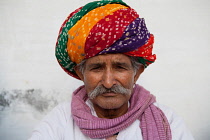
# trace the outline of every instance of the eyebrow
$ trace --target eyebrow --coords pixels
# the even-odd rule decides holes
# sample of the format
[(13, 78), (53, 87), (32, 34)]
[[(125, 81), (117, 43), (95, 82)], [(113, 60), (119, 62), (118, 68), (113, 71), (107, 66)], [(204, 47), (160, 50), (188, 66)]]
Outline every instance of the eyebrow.
[(94, 62), (96, 63), (92, 63), (87, 66), (87, 68), (90, 68), (100, 66), (102, 66), (106, 64), (103, 62)]
[(132, 67), (130, 65), (124, 62), (120, 62), (116, 61), (118, 62), (113, 62), (113, 65), (117, 65), (122, 66), (129, 68)]
[[(113, 63), (112, 61), (112, 66), (122, 66), (130, 69), (131, 67), (131, 65), (127, 64), (128, 63), (118, 61), (114, 61)], [(102, 66), (102, 67), (106, 65), (106, 63), (104, 62), (99, 62), (101, 61), (97, 62), (94, 62), (89, 64), (86, 68), (100, 67)]]

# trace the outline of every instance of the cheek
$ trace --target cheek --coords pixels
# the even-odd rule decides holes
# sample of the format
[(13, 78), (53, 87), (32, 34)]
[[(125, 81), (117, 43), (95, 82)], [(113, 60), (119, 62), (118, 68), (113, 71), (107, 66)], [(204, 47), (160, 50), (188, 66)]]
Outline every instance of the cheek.
[(83, 81), (85, 85), (87, 93), (95, 89), (97, 86), (100, 80), (99, 76), (94, 76), (91, 74), (88, 73), (84, 74), (84, 81)]
[(133, 87), (134, 81), (134, 74), (132, 73), (126, 73), (124, 74), (119, 74), (118, 77), (119, 81), (125, 88), (129, 88), (129, 89)]

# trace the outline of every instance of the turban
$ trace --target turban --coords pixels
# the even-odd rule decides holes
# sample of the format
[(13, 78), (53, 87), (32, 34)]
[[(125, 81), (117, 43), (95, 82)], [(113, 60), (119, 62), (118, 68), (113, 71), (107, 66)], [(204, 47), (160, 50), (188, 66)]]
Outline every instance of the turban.
[(56, 45), (55, 54), (58, 61), (61, 67), (70, 75), (78, 79), (79, 79), (73, 68), (83, 60), (99, 55), (104, 54), (112, 54), (121, 53), (130, 56), (136, 57), (138, 61), (146, 67), (155, 61), (156, 57), (152, 52), (154, 40), (154, 36), (148, 31), (143, 18), (140, 18), (136, 11), (130, 7), (125, 3), (121, 0), (102, 0), (88, 3), (84, 6), (77, 9), (69, 15), (62, 25), (60, 29)]

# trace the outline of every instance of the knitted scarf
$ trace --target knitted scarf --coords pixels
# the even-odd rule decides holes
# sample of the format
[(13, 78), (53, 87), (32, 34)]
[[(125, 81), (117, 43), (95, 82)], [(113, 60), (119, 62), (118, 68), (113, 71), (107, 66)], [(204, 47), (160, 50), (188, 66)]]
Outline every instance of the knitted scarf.
[(140, 127), (142, 132), (143, 140), (171, 140), (172, 138), (171, 133), (170, 126), (167, 119), (162, 111), (157, 107), (152, 104), (156, 101), (155, 97), (142, 87), (137, 84), (134, 88), (132, 95), (130, 99), (130, 106), (127, 113), (117, 118), (111, 119), (99, 118), (92, 115), (89, 107), (86, 103), (87, 98), (88, 99), (86, 91), (84, 86), (79, 87), (73, 94), (71, 108), (72, 106), (72, 112), (73, 118), (76, 123), (79, 127), (83, 134), (92, 138), (106, 138), (111, 136), (118, 132), (119, 132), (131, 125), (135, 120), (140, 119)]

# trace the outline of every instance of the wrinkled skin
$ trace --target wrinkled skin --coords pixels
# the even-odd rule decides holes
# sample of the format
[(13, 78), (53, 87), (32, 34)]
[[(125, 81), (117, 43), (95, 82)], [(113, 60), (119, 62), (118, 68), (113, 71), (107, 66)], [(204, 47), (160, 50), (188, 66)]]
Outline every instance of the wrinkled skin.
[[(84, 72), (82, 73), (77, 69), (75, 69), (78, 75), (81, 79), (84, 82), (87, 93), (88, 93), (95, 89), (98, 85), (102, 85), (107, 88), (111, 88), (114, 85), (120, 85), (124, 87), (125, 88), (130, 89), (132, 94), (133, 87), (135, 83), (144, 69), (144, 68), (140, 67), (138, 71), (135, 73), (130, 59), (129, 57), (123, 54), (108, 54), (104, 55), (100, 55), (87, 59), (85, 66)], [(128, 102), (131, 96), (131, 94), (125, 94), (108, 92), (98, 96), (91, 100), (98, 117), (105, 118), (115, 118), (120, 116), (126, 113), (128, 108)]]

